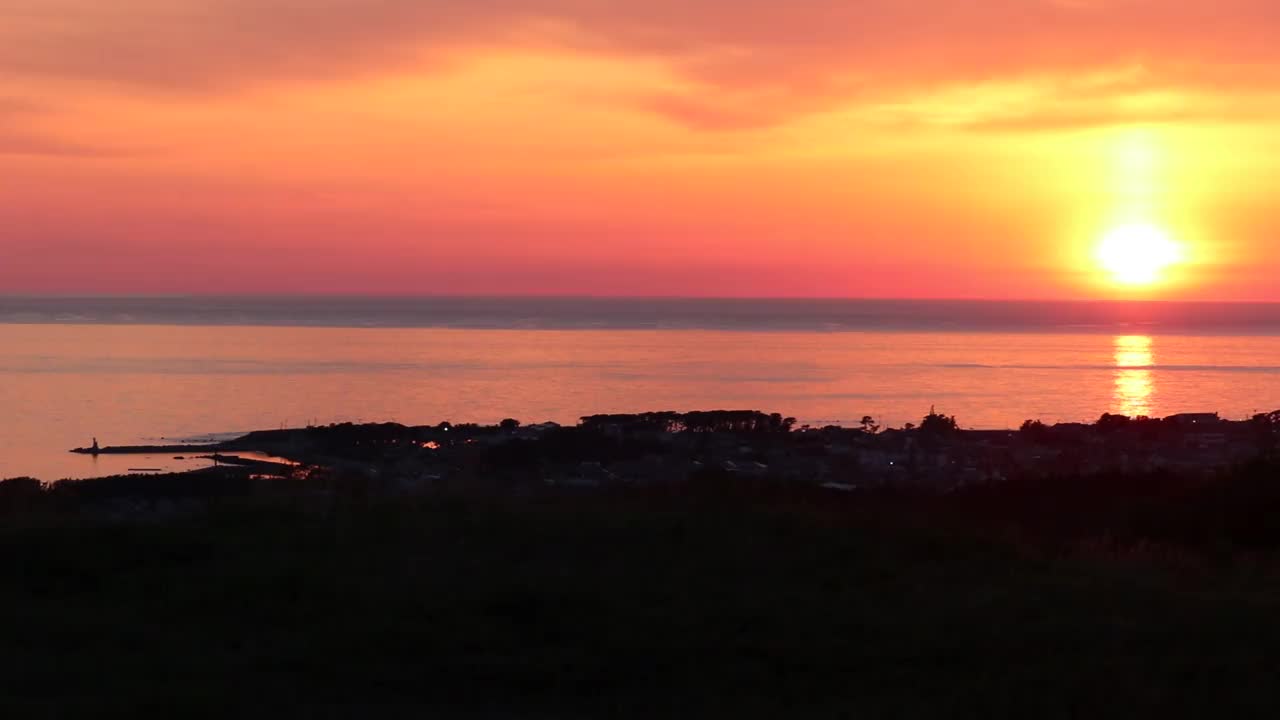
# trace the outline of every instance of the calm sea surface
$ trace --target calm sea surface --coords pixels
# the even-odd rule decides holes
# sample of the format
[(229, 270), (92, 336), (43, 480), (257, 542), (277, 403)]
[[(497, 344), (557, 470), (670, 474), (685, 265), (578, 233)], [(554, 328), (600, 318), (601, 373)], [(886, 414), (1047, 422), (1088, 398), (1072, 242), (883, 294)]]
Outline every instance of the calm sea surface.
[(187, 468), (205, 461), (73, 456), (65, 450), (98, 440), (111, 445), (228, 437), (254, 429), (343, 421), (494, 422), (506, 417), (571, 423), (583, 414), (668, 409), (752, 408), (794, 415), (804, 424), (853, 423), (869, 413), (890, 426), (918, 420), (933, 404), (971, 428), (1015, 427), (1028, 417), (1052, 421), (1092, 420), (1104, 412), (1157, 415), (1214, 409), (1234, 418), (1280, 407), (1280, 310), (1270, 305), (1149, 305), (823, 301), (378, 300), (359, 299), (0, 299), (0, 477), (32, 475), (46, 479), (110, 474), (136, 467)]

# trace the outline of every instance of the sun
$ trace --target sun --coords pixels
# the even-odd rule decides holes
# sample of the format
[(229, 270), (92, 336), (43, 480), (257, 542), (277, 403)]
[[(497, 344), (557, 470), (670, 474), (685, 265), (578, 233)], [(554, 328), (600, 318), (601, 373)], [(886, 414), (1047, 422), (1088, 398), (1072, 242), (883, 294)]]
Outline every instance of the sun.
[(1159, 281), (1166, 269), (1183, 261), (1182, 248), (1161, 229), (1150, 224), (1130, 224), (1114, 228), (1104, 236), (1097, 250), (1097, 259), (1103, 269), (1107, 271), (1116, 283), (1132, 286), (1150, 285)]

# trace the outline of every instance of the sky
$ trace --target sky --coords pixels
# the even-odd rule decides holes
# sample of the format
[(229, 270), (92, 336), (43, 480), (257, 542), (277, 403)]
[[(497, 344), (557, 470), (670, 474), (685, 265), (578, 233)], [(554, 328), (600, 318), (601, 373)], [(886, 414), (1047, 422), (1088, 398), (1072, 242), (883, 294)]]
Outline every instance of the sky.
[[(1273, 206), (1280, 154), (1280, 3), (1265, 0), (646, 0), (0, 0), (0, 293), (290, 293), (999, 298), (1112, 298), (1280, 300), (1280, 215)], [(1097, 258), (1103, 239), (1132, 226), (1152, 230), (1179, 248), (1170, 266), (1111, 272)]]

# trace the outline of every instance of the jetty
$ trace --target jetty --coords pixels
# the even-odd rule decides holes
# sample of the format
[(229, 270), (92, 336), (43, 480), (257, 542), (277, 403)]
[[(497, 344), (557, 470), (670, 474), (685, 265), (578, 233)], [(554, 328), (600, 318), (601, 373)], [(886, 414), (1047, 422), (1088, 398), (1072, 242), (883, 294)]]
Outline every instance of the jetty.
[(96, 445), (89, 447), (77, 448), (70, 450), (71, 453), (93, 455), (166, 454), (191, 454), (214, 453), (227, 448), (220, 444), (178, 445), (144, 445), (134, 446), (100, 447)]

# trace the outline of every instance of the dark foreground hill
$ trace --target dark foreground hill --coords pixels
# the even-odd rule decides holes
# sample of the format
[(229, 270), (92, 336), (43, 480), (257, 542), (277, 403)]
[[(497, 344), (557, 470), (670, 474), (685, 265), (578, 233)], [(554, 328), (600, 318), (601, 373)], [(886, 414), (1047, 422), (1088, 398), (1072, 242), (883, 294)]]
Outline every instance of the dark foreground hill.
[[(1128, 515), (1119, 493), (1015, 492), (958, 499), (868, 496), (718, 487), (674, 493), (545, 493), (516, 497), (434, 496), (353, 502), (316, 509), (282, 502), (230, 501), (185, 514), (116, 523), (79, 512), (26, 516), (0, 530), (0, 709), (6, 717), (101, 717), (150, 710), (172, 717), (887, 717), (1271, 717), (1280, 706), (1280, 572), (1273, 535), (1168, 535), (1168, 542), (1106, 529)], [(1087, 493), (1107, 494), (1100, 520), (1089, 518)], [(1201, 496), (1188, 496), (1159, 517), (1175, 518)], [(1248, 486), (1247, 497), (1272, 498), (1275, 490)], [(1248, 509), (1223, 502), (1214, 517)], [(1047, 523), (1061, 513), (1080, 521)]]

